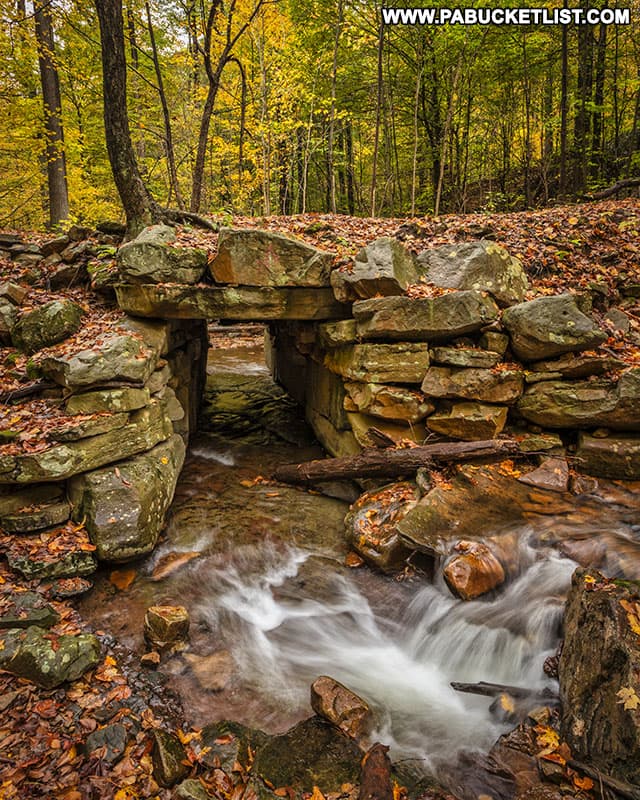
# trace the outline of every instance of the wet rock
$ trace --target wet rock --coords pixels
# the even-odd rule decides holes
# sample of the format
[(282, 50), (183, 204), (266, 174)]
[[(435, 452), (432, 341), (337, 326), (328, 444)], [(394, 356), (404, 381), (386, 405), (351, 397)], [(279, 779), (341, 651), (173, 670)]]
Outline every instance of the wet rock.
[(23, 630), (12, 629), (3, 634), (0, 639), (4, 645), (0, 652), (0, 668), (16, 676), (27, 679), (46, 689), (54, 688), (65, 682), (75, 680), (98, 664), (100, 656), (100, 643), (94, 635), (89, 634), (50, 636), (44, 629), (33, 626)]
[(369, 706), (365, 701), (342, 684), (328, 676), (319, 676), (311, 686), (311, 706), (314, 712), (335, 726), (352, 739), (357, 740), (365, 738), (371, 730), (373, 725), (373, 715)]
[(90, 414), (104, 412), (121, 413), (135, 410), (145, 407), (150, 401), (149, 389), (145, 388), (124, 387), (116, 389), (100, 390), (73, 395), (66, 400), (66, 409), (68, 414)]
[(69, 503), (64, 501), (18, 510), (14, 513), (0, 514), (0, 524), (7, 533), (30, 533), (63, 524), (69, 519), (71, 509)]
[(81, 326), (82, 309), (77, 304), (67, 300), (53, 300), (31, 311), (23, 313), (14, 327), (11, 334), (15, 346), (28, 353), (32, 353), (61, 341), (77, 331)]
[(325, 356), (324, 363), (328, 369), (351, 380), (369, 383), (420, 383), (423, 379), (429, 364), (428, 348), (423, 344), (402, 343), (404, 344), (358, 344), (329, 351)]
[(190, 621), (188, 611), (183, 606), (153, 606), (147, 609), (144, 622), (144, 632), (145, 638), (150, 645), (160, 651), (166, 650), (177, 644), (185, 641), (188, 636)]
[(10, 596), (8, 605), (4, 605), (0, 611), (0, 629), (21, 628), (27, 628), (33, 625), (42, 628), (49, 628), (56, 624), (60, 618), (58, 613), (44, 600), (43, 596), (37, 593), (29, 592), (17, 593)]
[(85, 530), (73, 531), (71, 537), (68, 525), (61, 528), (55, 528), (44, 532), (34, 537), (8, 535), (2, 538), (2, 546), (9, 566), (19, 572), (28, 579), (53, 579), (61, 577), (72, 577), (90, 574), (96, 570), (97, 564), (92, 545)]
[(119, 723), (115, 723), (98, 729), (88, 735), (84, 745), (84, 752), (88, 755), (98, 756), (98, 750), (100, 759), (111, 765), (117, 763), (122, 757), (126, 748), (127, 740), (127, 732), (125, 726)]
[(569, 293), (555, 296), (543, 297), (508, 308), (503, 314), (502, 321), (511, 338), (511, 347), (517, 357), (525, 361), (537, 361), (566, 353), (586, 350), (599, 346), (606, 338), (606, 334), (597, 327), (596, 323), (579, 309), (574, 296)]
[(638, 584), (606, 580), (599, 572), (577, 569), (574, 574), (565, 612), (565, 640), (559, 667), (560, 693), (562, 704), (561, 733), (571, 748), (574, 758), (592, 764), (605, 773), (635, 785), (640, 784), (640, 716), (638, 712), (640, 688), (640, 596)]
[(506, 423), (508, 410), (506, 406), (496, 406), (478, 402), (459, 402), (445, 405), (427, 418), (427, 427), (431, 430), (456, 439), (460, 439), (469, 441), (496, 438), (502, 431)]
[(150, 284), (163, 283), (194, 284), (200, 280), (205, 272), (207, 264), (207, 252), (203, 249), (175, 246), (176, 237), (174, 228), (164, 225), (155, 225), (144, 229), (136, 238), (120, 247), (117, 257), (118, 271), (123, 281)]
[(149, 349), (139, 338), (126, 334), (106, 334), (99, 350), (89, 349), (73, 353), (42, 359), (41, 366), (44, 375), (59, 384), (68, 388), (86, 388), (114, 381), (120, 381), (141, 384), (145, 383), (155, 369), (159, 354)]
[(153, 745), (152, 757), (153, 761), (153, 775), (158, 784), (165, 788), (170, 788), (186, 777), (189, 772), (189, 768), (186, 764), (187, 758), (185, 749), (177, 737), (161, 729), (154, 729), (152, 733)]
[(543, 459), (538, 468), (521, 476), (519, 480), (523, 483), (556, 492), (564, 492), (568, 491), (569, 479), (569, 468), (566, 459), (562, 458), (553, 457)]
[(581, 432), (578, 441), (578, 447), (576, 453), (577, 465), (580, 470), (594, 476), (618, 479), (636, 480), (640, 479), (640, 434), (630, 434), (623, 436), (610, 436), (606, 438), (598, 438)]
[(350, 268), (334, 270), (331, 274), (331, 284), (337, 299), (341, 302), (346, 302), (378, 296), (402, 295), (408, 286), (417, 281), (417, 266), (414, 256), (396, 239), (389, 237), (381, 237), (360, 250)]
[(396, 525), (417, 503), (419, 496), (416, 486), (409, 482), (391, 484), (365, 493), (354, 503), (345, 519), (345, 525), (348, 539), (353, 548), (369, 563), (385, 571), (394, 571), (401, 568), (413, 550), (400, 539)]
[(523, 394), (523, 372), (517, 368), (506, 367), (498, 370), (470, 368), (466, 369), (432, 366), (428, 370), (420, 387), (427, 397), (473, 400), (499, 404), (512, 404)]
[(435, 410), (435, 405), (428, 401), (422, 393), (402, 387), (368, 383), (345, 382), (344, 387), (349, 397), (344, 401), (344, 407), (349, 411), (356, 411), (376, 417), (412, 424), (422, 420)]
[(477, 331), (498, 316), (498, 308), (490, 297), (478, 291), (459, 291), (433, 298), (413, 299), (406, 297), (383, 297), (359, 301), (353, 304), (353, 315), (356, 320), (358, 335), (366, 339), (387, 339), (405, 341), (420, 341), (435, 342), (453, 338)]
[(470, 600), (480, 596), (500, 586), (506, 578), (503, 566), (488, 546), (482, 542), (460, 541), (455, 546), (456, 554), (448, 562), (443, 573), (446, 581), (452, 592), (464, 600)]
[(250, 762), (250, 751), (254, 752), (266, 743), (269, 737), (263, 732), (232, 721), (225, 720), (203, 727), (201, 737), (202, 745), (205, 750), (202, 757), (203, 763), (210, 767), (216, 766), (219, 762), (220, 767), (227, 772), (231, 772), (235, 763), (239, 763), (246, 768)]
[(217, 692), (223, 691), (229, 684), (233, 675), (235, 663), (229, 651), (222, 651), (203, 656), (193, 653), (185, 653), (184, 658), (191, 668), (201, 688), (208, 691)]
[(577, 538), (559, 542), (557, 546), (559, 551), (578, 564), (583, 567), (590, 568), (601, 568), (605, 562), (607, 554), (607, 547), (605, 542), (596, 535), (591, 537), (587, 535), (583, 538)]
[(430, 350), (430, 358), (433, 363), (447, 366), (490, 369), (498, 364), (501, 359), (501, 354), (484, 349), (465, 347), (437, 347)]
[(290, 786), (297, 792), (312, 792), (315, 785), (325, 794), (329, 792), (339, 792), (344, 783), (357, 784), (359, 779), (361, 752), (357, 744), (333, 726), (316, 716), (300, 723), (282, 735), (270, 737), (258, 751), (254, 760), (253, 774), (276, 788)]
[(355, 455), (361, 451), (361, 447), (357, 441), (352, 431), (338, 430), (328, 418), (311, 408), (308, 408), (306, 414), (307, 421), (313, 430), (316, 437), (326, 451), (335, 457)]
[(329, 275), (333, 260), (333, 255), (295, 239), (273, 232), (255, 229), (241, 229), (222, 228), (219, 235), (218, 252), (210, 267), (215, 282), (267, 287), (290, 286), (329, 287)]
[(517, 405), (518, 411), (524, 418), (541, 426), (555, 428), (591, 428), (602, 425), (618, 430), (640, 430), (640, 368), (632, 368), (623, 373), (618, 380), (599, 378), (583, 381), (547, 381), (533, 385), (527, 389)]
[(525, 453), (534, 452), (542, 450), (545, 451), (563, 448), (563, 442), (557, 434), (553, 433), (532, 433), (522, 435), (518, 437), (518, 444), (520, 451)]
[(502, 307), (521, 302), (529, 285), (525, 272), (519, 260), (511, 256), (502, 246), (490, 241), (478, 241), (452, 245), (445, 245), (425, 251), (417, 257), (424, 280), (441, 287), (459, 289), (477, 290), (490, 292)]
[(43, 451), (13, 455), (0, 455), (0, 483), (37, 483), (49, 480), (62, 480), (80, 473), (85, 473), (112, 462), (127, 458), (138, 453), (149, 450), (161, 441), (168, 439), (173, 431), (170, 420), (165, 416), (159, 402), (155, 399), (148, 407), (132, 413), (128, 424), (103, 434), (65, 443), (55, 444)]

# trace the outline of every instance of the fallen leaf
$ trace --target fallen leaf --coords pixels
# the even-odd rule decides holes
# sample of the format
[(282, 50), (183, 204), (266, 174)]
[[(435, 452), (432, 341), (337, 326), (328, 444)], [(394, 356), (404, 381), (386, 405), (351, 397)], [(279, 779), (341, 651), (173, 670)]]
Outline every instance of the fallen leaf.
[(615, 695), (619, 697), (618, 704), (622, 704), (625, 710), (636, 710), (640, 704), (640, 699), (632, 687), (622, 687)]
[(115, 570), (110, 573), (109, 582), (121, 591), (123, 591), (127, 589), (135, 579), (137, 572), (133, 569), (129, 569), (125, 570)]

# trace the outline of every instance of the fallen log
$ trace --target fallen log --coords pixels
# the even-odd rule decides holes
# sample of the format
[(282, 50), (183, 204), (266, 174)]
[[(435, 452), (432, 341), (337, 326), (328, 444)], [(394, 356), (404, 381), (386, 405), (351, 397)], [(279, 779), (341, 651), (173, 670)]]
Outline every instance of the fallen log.
[(573, 759), (568, 759), (566, 765), (585, 774), (596, 782), (599, 787), (599, 792), (602, 798), (606, 796), (606, 792), (603, 791), (603, 786), (620, 796), (629, 800), (640, 800), (640, 788), (606, 774), (602, 772), (595, 767)]
[(557, 700), (557, 694), (547, 687), (539, 691), (525, 688), (486, 682), (482, 681), (477, 683), (473, 683), (451, 682), (452, 688), (457, 691), (491, 697), (497, 697), (504, 693), (509, 695), (515, 699), (536, 698), (547, 701)]
[(470, 442), (447, 442), (408, 448), (367, 448), (354, 457), (331, 458), (281, 466), (273, 474), (273, 479), (280, 482), (306, 485), (325, 480), (348, 479), (371, 477), (393, 477), (416, 472), (419, 468), (438, 464), (517, 455), (519, 451), (517, 443), (511, 440), (485, 440)]
[(590, 201), (602, 200), (616, 194), (620, 191), (627, 188), (632, 188), (640, 185), (640, 177), (635, 177), (618, 181), (614, 185), (590, 195), (584, 197), (583, 199)]

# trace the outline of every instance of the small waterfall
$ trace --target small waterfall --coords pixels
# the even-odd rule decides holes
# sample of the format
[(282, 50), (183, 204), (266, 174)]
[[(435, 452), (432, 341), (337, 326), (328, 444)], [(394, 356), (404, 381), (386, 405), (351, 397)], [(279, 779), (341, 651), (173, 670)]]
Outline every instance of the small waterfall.
[[(562, 597), (568, 587), (575, 563), (555, 556), (529, 562), (522, 574), (494, 599), (465, 602), (456, 599), (441, 585), (418, 586), (400, 614), (396, 603), (389, 613), (375, 612), (349, 573), (322, 576), (320, 590), (314, 598), (313, 576), (300, 592), (294, 580), (309, 557), (302, 551), (264, 545), (259, 553), (246, 549), (234, 566), (210, 572), (206, 580), (212, 591), (201, 598), (199, 613), (213, 630), (230, 632), (228, 642), (243, 678), (250, 686), (283, 707), (309, 709), (309, 684), (320, 674), (329, 674), (366, 699), (375, 709), (379, 723), (378, 738), (391, 746), (394, 758), (419, 759), (433, 770), (439, 761), (450, 760), (460, 748), (489, 747), (503, 730), (488, 714), (489, 699), (456, 693), (450, 686), (450, 681), (486, 681), (541, 688), (548, 683), (542, 672), (543, 659), (555, 650), (563, 608)], [(406, 592), (398, 595), (398, 602), (405, 603)]]

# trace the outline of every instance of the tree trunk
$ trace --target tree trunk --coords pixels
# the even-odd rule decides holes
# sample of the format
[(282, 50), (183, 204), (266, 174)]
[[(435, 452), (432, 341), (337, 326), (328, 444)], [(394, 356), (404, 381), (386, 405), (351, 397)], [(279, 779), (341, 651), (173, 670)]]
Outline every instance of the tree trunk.
[(44, 111), (49, 209), (49, 223), (52, 228), (68, 218), (69, 208), (66, 165), (61, 108), (61, 99), (59, 79), (55, 56), (54, 41), (50, 3), (39, 0), (35, 0), (34, 7), (35, 29)]
[(394, 476), (415, 472), (419, 468), (438, 462), (454, 462), (480, 458), (513, 455), (518, 452), (517, 444), (510, 440), (486, 440), (471, 442), (448, 442), (403, 449), (386, 449), (366, 448), (358, 456), (317, 460), (296, 465), (283, 465), (276, 470), (273, 477), (277, 481), (296, 484), (309, 484), (329, 480), (340, 480), (365, 477)]
[[(576, 112), (574, 124), (573, 183), (574, 193), (578, 194), (584, 191), (587, 177), (590, 158), (589, 147), (589, 135), (591, 127), (591, 112), (593, 73), (593, 27), (590, 23), (578, 26), (578, 63)], [(581, 0), (580, 6), (585, 12), (590, 6), (590, 0)]]
[(116, 186), (126, 215), (128, 236), (134, 236), (144, 227), (156, 221), (160, 216), (158, 207), (141, 179), (132, 144), (128, 117), (126, 87), (127, 80), (122, 8), (122, 0), (95, 0), (101, 35), (105, 134), (108, 154)]
[(591, 148), (592, 152), (592, 177), (598, 178), (602, 175), (604, 135), (604, 99), (607, 34), (607, 25), (600, 24), (599, 34), (597, 44), (595, 68), (594, 93), (594, 104)]
[(334, 163), (334, 149), (335, 127), (336, 105), (336, 95), (338, 60), (338, 55), (340, 38), (343, 21), (343, 0), (338, 0), (337, 18), (334, 33), (334, 41), (332, 61), (330, 111), (327, 147), (327, 165), (328, 171), (330, 212), (335, 214), (337, 209), (336, 196), (336, 185)]
[(202, 199), (202, 192), (204, 181), (204, 175), (209, 131), (211, 120), (219, 85), (219, 82), (210, 82), (209, 88), (203, 109), (201, 119), (196, 157), (193, 174), (193, 178), (192, 191), (190, 205), (190, 210), (196, 213), (199, 211)]
[[(560, 158), (559, 181), (559, 194), (561, 198), (567, 193), (567, 130), (568, 108), (568, 27), (565, 23), (562, 27), (561, 62), (561, 87), (560, 110), (561, 115), (560, 130)], [(564, 0), (563, 7), (568, 8), (567, 0)]]
[(383, 57), (384, 25), (382, 19), (380, 21), (377, 52), (377, 82), (376, 105), (376, 116), (372, 162), (371, 203), (371, 216), (375, 218), (376, 212), (376, 196), (377, 168), (383, 95)]

